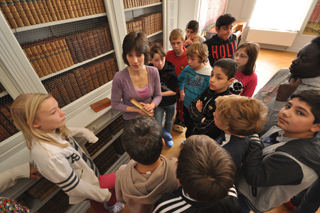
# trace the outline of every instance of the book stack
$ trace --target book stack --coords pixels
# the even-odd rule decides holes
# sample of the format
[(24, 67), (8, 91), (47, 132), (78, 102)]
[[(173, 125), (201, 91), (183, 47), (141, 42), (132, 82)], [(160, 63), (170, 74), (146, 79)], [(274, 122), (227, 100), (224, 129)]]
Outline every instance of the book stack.
[(11, 28), (15, 28), (33, 25), (50, 22), (92, 15), (96, 14), (105, 13), (104, 0), (45, 0), (47, 1), (40, 0), (0, 0), (1, 10), (8, 24)]
[(128, 33), (134, 31), (143, 31), (146, 35), (150, 35), (154, 33), (158, 32), (162, 30), (162, 14), (161, 12), (157, 12), (157, 13), (148, 14), (139, 16), (133, 19), (135, 20), (131, 21), (130, 21), (126, 23)]
[(113, 146), (108, 146), (104, 151), (93, 160), (98, 169), (100, 174), (104, 174), (119, 158)]
[(118, 118), (109, 125), (110, 133), (111, 131), (112, 135), (116, 135), (122, 128), (123, 130), (123, 120), (121, 116)]
[(13, 124), (13, 120), (12, 115), (10, 111), (13, 100), (9, 95), (3, 96), (5, 97), (0, 98), (0, 142), (2, 142), (4, 140), (17, 133), (18, 131), (14, 125)]
[(161, 0), (123, 0), (123, 4), (125, 9), (128, 8), (136, 7), (145, 5), (157, 3), (161, 2)]
[(113, 143), (113, 145), (115, 149), (117, 154), (122, 155), (126, 152), (125, 151), (122, 144), (122, 135), (118, 137)]
[(54, 191), (59, 187), (55, 184), (44, 178), (43, 178), (38, 181), (31, 187), (26, 191), (33, 197), (42, 201), (47, 197)]
[(44, 205), (38, 210), (38, 213), (58, 213), (66, 212), (71, 205), (69, 203), (69, 198), (67, 194), (62, 190), (61, 190), (56, 194)]
[(90, 155), (91, 156), (92, 156), (97, 152), (104, 146), (112, 139), (112, 137), (111, 133), (108, 128), (105, 128), (96, 135), (99, 139), (96, 143), (91, 143), (87, 142), (85, 145), (86, 148)]
[(93, 62), (80, 67), (61, 74), (49, 79), (43, 81), (43, 84), (49, 94), (50, 92), (55, 99), (56, 99), (60, 107), (66, 106), (70, 103), (103, 85), (113, 79), (113, 77), (117, 71), (117, 68), (115, 58), (108, 56), (109, 57), (104, 57)]

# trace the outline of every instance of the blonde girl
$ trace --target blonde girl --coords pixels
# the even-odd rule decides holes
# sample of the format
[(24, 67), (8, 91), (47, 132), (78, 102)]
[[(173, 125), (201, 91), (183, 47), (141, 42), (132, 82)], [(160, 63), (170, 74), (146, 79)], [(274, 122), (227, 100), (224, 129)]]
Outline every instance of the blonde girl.
[(235, 61), (236, 61), (238, 65), (238, 69), (236, 73), (234, 82), (230, 85), (230, 90), (233, 94), (237, 94), (243, 96), (252, 97), (253, 94), (257, 85), (257, 76), (255, 72), (255, 65), (259, 52), (260, 48), (258, 44), (253, 42), (248, 42), (240, 45), (237, 50), (233, 57)]
[(116, 203), (115, 195), (107, 189), (114, 189), (115, 178), (115, 174), (105, 175), (100, 176), (98, 170), (92, 161), (82, 150), (72, 136), (80, 136), (84, 137), (91, 143), (95, 143), (98, 139), (91, 131), (85, 128), (66, 128), (65, 114), (59, 107), (57, 101), (49, 94), (33, 93), (31, 94), (23, 94), (18, 96), (12, 105), (11, 110), (15, 126), (22, 131), (35, 166), (42, 176), (59, 186), (69, 197), (69, 204), (75, 204), (88, 199), (95, 211), (104, 207), (110, 212), (120, 212), (124, 208), (123, 204)]

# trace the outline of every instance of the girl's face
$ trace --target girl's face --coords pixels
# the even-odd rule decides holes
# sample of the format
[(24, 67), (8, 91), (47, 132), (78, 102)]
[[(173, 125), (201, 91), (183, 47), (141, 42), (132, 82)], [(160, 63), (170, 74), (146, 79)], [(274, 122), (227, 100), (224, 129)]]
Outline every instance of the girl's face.
[(131, 51), (126, 54), (126, 57), (129, 64), (129, 67), (132, 68), (133, 71), (141, 71), (144, 67), (144, 63), (145, 57), (143, 53), (138, 53), (134, 50)]
[(44, 132), (51, 133), (55, 133), (55, 130), (65, 125), (66, 121), (65, 120), (65, 112), (64, 112), (60, 109), (56, 100), (52, 97), (47, 99), (40, 105), (35, 117), (33, 124), (34, 127), (43, 130)]
[(247, 64), (247, 63), (249, 59), (249, 57), (248, 57), (246, 48), (240, 48), (242, 49), (238, 49), (236, 53), (234, 55), (234, 59), (236, 62), (238, 66), (238, 70), (239, 69), (241, 70), (242, 67)]
[(193, 29), (187, 29), (186, 33), (187, 37), (187, 38), (192, 39), (195, 37), (196, 33)]

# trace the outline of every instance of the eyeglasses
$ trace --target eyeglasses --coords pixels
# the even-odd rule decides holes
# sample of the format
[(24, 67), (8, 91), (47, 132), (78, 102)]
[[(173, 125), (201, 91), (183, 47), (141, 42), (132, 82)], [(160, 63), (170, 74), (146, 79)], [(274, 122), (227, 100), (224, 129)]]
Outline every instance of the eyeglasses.
[(242, 54), (240, 55), (237, 53), (236, 53), (232, 56), (235, 58), (239, 57), (242, 58), (249, 58), (249, 56), (243, 55)]

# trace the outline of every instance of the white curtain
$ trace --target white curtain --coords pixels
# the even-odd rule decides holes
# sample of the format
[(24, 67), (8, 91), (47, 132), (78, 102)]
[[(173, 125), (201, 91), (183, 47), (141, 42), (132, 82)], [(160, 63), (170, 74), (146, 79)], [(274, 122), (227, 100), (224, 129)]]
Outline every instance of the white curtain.
[(306, 17), (310, 7), (312, 0), (257, 0), (250, 22), (249, 26), (252, 28), (279, 30), (300, 31), (301, 27)]

